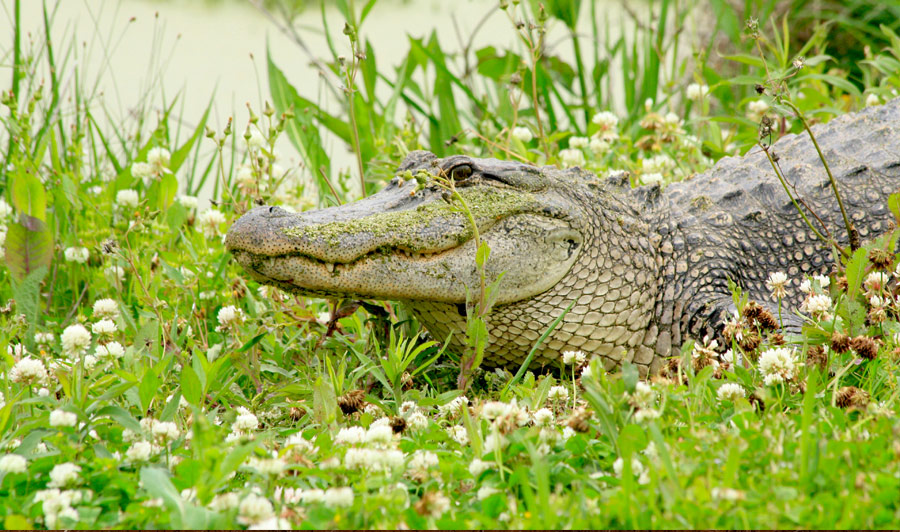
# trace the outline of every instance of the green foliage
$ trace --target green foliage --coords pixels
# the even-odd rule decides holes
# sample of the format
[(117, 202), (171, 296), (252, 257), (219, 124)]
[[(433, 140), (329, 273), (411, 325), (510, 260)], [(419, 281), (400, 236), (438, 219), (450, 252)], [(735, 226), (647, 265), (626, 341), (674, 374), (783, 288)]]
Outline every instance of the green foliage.
[[(377, 190), (407, 152), (419, 148), (585, 168), (602, 174), (628, 170), (633, 184), (670, 183), (757, 145), (762, 115), (785, 112), (784, 126), (772, 135), (803, 131), (799, 113), (812, 122), (887, 100), (900, 88), (900, 40), (891, 5), (824, 2), (836, 16), (810, 26), (795, 4), (749, 0), (737, 11), (724, 1), (710, 2), (718, 32), (708, 43), (691, 44), (678, 28), (696, 12), (693, 3), (662, 1), (642, 6), (652, 18), (628, 17), (617, 40), (595, 1), (504, 2), (514, 46), (455, 50), (436, 36), (408, 40), (409, 55), (392, 69), (365, 38), (367, 16), (378, 2), (335, 2), (343, 21), (322, 20), (332, 57), (317, 59), (337, 108), (318, 105), (327, 98), (299, 93), (270, 57), (266, 62), (272, 104), (249, 110), (249, 120), (208, 129), (209, 107), (188, 138), (175, 138), (178, 101), (147, 94), (127, 122), (102, 125), (109, 110), (82, 90), (89, 82), (72, 57), (81, 41), (55, 42), (52, 6), (43, 11), (45, 34), (29, 39), (19, 28), (19, 1), (13, 3), (12, 80), (2, 93), (0, 209), (5, 267), (0, 269), (0, 412), (0, 515), (6, 528), (219, 528), (291, 526), (297, 528), (896, 528), (900, 515), (898, 424), (900, 314), (896, 306), (897, 232), (886, 234), (842, 258), (837, 276), (811, 280), (810, 291), (834, 303), (825, 314), (782, 309), (804, 323), (803, 333), (780, 338), (737, 317), (744, 331), (760, 333), (760, 344), (749, 350), (733, 340), (731, 360), (720, 358), (712, 346), (689, 339), (667, 375), (645, 382), (631, 363), (609, 373), (599, 357), (538, 372), (530, 363), (573, 303), (551, 323), (515, 374), (478, 367), (491, 342), (490, 317), (496, 283), (485, 282), (469, 295), (465, 352), (454, 353), (445, 339), (428, 338), (408, 309), (391, 303), (345, 301), (340, 305), (293, 296), (246, 279), (221, 244), (226, 225), (259, 200), (301, 209), (344, 202)], [(338, 174), (322, 142), (327, 130), (357, 157), (358, 169)], [(284, 132), (304, 162), (303, 170), (284, 171), (273, 146)], [(834, 47), (847, 35), (870, 48), (858, 62)], [(774, 379), (770, 361), (783, 342), (793, 370)], [(491, 259), (488, 245), (480, 241), (472, 264), (483, 272)], [(767, 83), (796, 106), (796, 112), (754, 88)], [(752, 15), (760, 21), (759, 39), (744, 40), (743, 22)], [(565, 40), (550, 48), (543, 36), (561, 27)], [(749, 298), (733, 285), (735, 308), (742, 312)], [(852, 336), (855, 348), (841, 349), (836, 334)], [(291, 19), (291, 5), (266, 3)], [(354, 53), (341, 59), (338, 44), (349, 43)], [(59, 72), (74, 72), (77, 85), (58, 78)], [(193, 197), (211, 191), (215, 206)], [(457, 207), (475, 220), (460, 196)], [(465, 368), (465, 393), (456, 385)], [(898, 199), (888, 205), (900, 220)]]

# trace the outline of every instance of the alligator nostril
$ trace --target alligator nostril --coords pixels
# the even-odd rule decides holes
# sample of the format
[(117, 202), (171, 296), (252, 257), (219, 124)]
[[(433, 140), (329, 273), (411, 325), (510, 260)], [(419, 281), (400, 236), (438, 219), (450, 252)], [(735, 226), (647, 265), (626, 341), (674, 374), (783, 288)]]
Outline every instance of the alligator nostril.
[(458, 303), (457, 305), (456, 303), (456, 308), (458, 315), (462, 317), (466, 317), (467, 315), (467, 311), (466, 304), (464, 303)]
[(268, 210), (268, 211), (270, 214), (274, 212), (274, 207), (272, 206), (270, 206)]

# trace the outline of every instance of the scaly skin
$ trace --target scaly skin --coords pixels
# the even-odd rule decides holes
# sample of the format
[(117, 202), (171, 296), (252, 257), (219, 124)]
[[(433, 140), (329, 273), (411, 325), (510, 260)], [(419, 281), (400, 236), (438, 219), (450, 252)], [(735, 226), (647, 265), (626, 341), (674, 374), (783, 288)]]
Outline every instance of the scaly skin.
[[(542, 332), (573, 301), (574, 306), (541, 348), (534, 365), (550, 364), (570, 349), (600, 356), (609, 370), (627, 361), (637, 364), (643, 375), (653, 372), (689, 338), (717, 332), (734, 308), (727, 279), (735, 280), (753, 300), (774, 311), (777, 307), (764, 283), (770, 272), (785, 271), (790, 280), (783, 313), (787, 327), (798, 327), (801, 319), (791, 312), (800, 304), (798, 285), (806, 275), (826, 273), (834, 266), (831, 253), (802, 221), (760, 149), (744, 158), (724, 158), (711, 170), (662, 190), (657, 186), (632, 189), (621, 179), (601, 179), (580, 169), (537, 168), (523, 164), (458, 156), (439, 159), (427, 152), (412, 152), (397, 173), (424, 171), (457, 179), (457, 186), (475, 216), (481, 236), (492, 247), (487, 272), (489, 282), (503, 272), (497, 304), (487, 320), (491, 338), (485, 364), (518, 367)], [(461, 351), (465, 328), (466, 293), (479, 293), (472, 228), (463, 213), (441, 198), (441, 190), (433, 183), (419, 191), (415, 181), (396, 178), (383, 192), (349, 205), (294, 215), (276, 207), (256, 207), (233, 224), (225, 243), (253, 278), (295, 293), (326, 297), (394, 299), (406, 302), (428, 330), (439, 339), (453, 333), (453, 347)], [(851, 219), (864, 241), (889, 229), (893, 219), (886, 206), (887, 196), (900, 187), (900, 99), (813, 128), (836, 179)], [(848, 238), (825, 172), (806, 134), (781, 138), (773, 147), (787, 179), (845, 247)]]

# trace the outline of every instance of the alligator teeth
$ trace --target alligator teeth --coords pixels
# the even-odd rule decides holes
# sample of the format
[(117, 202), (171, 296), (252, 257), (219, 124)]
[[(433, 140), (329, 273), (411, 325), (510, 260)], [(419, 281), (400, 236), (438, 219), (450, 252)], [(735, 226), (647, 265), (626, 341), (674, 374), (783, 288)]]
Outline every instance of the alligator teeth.
[(333, 263), (326, 263), (326, 269), (330, 272), (334, 272), (335, 266), (335, 264)]

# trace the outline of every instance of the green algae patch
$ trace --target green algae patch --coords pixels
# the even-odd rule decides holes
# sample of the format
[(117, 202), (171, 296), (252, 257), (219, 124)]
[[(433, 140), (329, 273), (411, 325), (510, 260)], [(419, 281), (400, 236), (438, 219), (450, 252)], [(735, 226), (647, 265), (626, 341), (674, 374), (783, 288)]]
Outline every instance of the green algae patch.
[[(459, 246), (473, 237), (473, 232), (460, 204), (449, 203), (436, 196), (434, 200), (410, 209), (375, 213), (358, 219), (300, 227), (289, 227), (282, 230), (285, 235), (324, 243), (330, 246), (339, 246), (347, 243), (348, 236), (363, 234), (379, 239), (389, 238), (389, 242), (383, 243), (378, 247), (402, 244), (412, 251), (428, 250), (435, 247), (438, 241), (446, 240), (449, 235)], [(472, 187), (458, 190), (471, 211), (480, 229), (508, 216), (532, 211), (540, 204), (532, 193), (512, 190), (482, 187)], [(448, 227), (453, 227), (458, 232), (448, 233)]]

